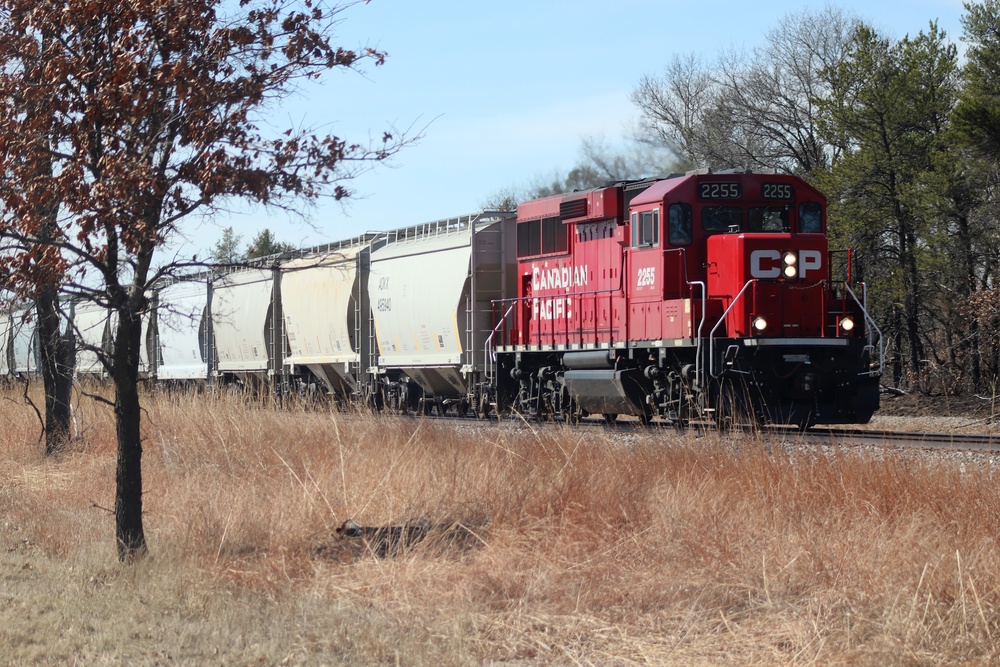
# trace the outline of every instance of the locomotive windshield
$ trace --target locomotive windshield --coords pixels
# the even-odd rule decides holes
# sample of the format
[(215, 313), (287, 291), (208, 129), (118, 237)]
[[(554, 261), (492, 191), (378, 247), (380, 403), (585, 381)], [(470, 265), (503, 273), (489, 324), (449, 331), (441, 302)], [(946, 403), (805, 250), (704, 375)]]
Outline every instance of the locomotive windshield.
[(733, 227), (742, 230), (743, 212), (741, 208), (734, 206), (707, 206), (702, 209), (702, 227), (704, 231), (711, 232), (727, 232)]
[(749, 230), (752, 232), (774, 232), (778, 233), (782, 232), (789, 231), (789, 213), (787, 207), (781, 206), (769, 206), (765, 207), (751, 207), (749, 210)]
[(799, 205), (798, 216), (799, 233), (822, 233), (822, 212), (821, 205), (816, 202), (805, 202)]

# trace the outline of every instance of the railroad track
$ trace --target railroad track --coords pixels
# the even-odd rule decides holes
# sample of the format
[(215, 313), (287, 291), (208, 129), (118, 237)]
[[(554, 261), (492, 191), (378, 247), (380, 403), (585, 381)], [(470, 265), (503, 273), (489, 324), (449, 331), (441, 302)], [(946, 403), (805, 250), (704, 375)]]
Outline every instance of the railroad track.
[[(873, 446), (964, 452), (1000, 452), (1000, 434), (990, 435), (984, 434), (908, 432), (852, 428), (814, 427), (804, 432), (795, 427), (777, 426), (768, 426), (761, 431), (761, 435), (812, 445)], [(655, 423), (646, 428), (635, 421), (617, 424), (609, 428), (626, 429), (660, 428), (673, 431), (673, 426)], [(714, 430), (714, 426), (707, 424), (691, 424), (687, 430), (693, 433), (701, 433)], [(761, 428), (753, 426), (743, 426), (738, 430), (753, 432)], [(606, 426), (598, 421), (584, 424), (593, 427)]]
[(786, 438), (813, 444), (856, 446), (879, 446), (954, 451), (983, 452), (1000, 452), (1000, 435), (949, 433), (908, 432), (836, 428), (814, 428), (804, 433), (792, 428), (773, 427), (770, 432), (784, 433)]
[[(767, 426), (762, 429), (758, 426), (738, 425), (732, 429), (745, 434), (759, 432), (762, 437), (812, 445), (869, 446), (964, 452), (1000, 452), (1000, 435), (949, 433), (906, 432), (851, 428), (815, 427), (805, 431), (789, 426)], [(519, 422), (526, 428), (578, 428), (620, 431), (646, 432), (660, 430), (673, 433), (701, 434), (717, 431), (714, 425), (700, 422), (692, 423), (685, 429), (680, 431), (670, 424), (656, 421), (644, 426), (637, 420), (625, 418), (614, 424), (607, 424), (599, 418), (588, 418), (571, 425), (559, 420), (541, 422), (510, 417), (500, 420), (510, 426), (516, 426)], [(497, 423), (495, 419), (483, 421), (469, 419), (464, 421), (469, 424), (479, 424), (486, 428)], [(456, 417), (418, 416), (422, 419), (454, 421)]]

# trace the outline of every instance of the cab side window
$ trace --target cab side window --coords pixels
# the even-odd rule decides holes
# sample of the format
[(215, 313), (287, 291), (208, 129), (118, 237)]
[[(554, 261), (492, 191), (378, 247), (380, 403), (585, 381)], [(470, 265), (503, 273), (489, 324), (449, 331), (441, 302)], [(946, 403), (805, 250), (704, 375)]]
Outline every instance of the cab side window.
[(668, 240), (671, 245), (680, 246), (690, 245), (692, 238), (692, 208), (690, 204), (676, 203), (670, 205), (668, 209)]
[(636, 213), (632, 213), (631, 224), (632, 222), (632, 246), (637, 248), (655, 246), (659, 244), (659, 210), (657, 210)]

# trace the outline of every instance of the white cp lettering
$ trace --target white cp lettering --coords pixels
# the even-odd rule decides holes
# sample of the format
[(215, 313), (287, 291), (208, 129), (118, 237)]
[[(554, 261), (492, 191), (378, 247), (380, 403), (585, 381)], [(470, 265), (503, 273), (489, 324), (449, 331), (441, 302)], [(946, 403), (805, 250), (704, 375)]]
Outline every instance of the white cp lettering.
[(802, 277), (805, 278), (808, 271), (821, 269), (822, 265), (822, 254), (816, 250), (802, 250), (799, 254), (799, 259)]
[[(762, 279), (771, 279), (780, 277), (781, 274), (780, 265), (781, 256), (779, 251), (775, 250), (754, 250), (750, 256), (750, 272), (752, 277)], [(771, 260), (770, 264), (771, 268), (765, 268), (763, 265), (764, 260)]]
[[(752, 277), (762, 279), (772, 279), (781, 277), (781, 253), (777, 250), (757, 250), (750, 253), (750, 272)], [(803, 250), (798, 252), (799, 275), (805, 279), (809, 271), (814, 271), (822, 269), (822, 253), (816, 250)]]

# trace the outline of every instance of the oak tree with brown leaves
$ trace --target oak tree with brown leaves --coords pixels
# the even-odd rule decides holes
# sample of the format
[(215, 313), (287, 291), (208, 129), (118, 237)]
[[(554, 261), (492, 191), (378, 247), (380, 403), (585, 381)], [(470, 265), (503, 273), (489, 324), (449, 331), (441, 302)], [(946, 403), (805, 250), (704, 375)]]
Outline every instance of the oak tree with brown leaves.
[(331, 6), (308, 0), (0, 0), (0, 239), (0, 277), (29, 294), (56, 285), (66, 298), (84, 299), (108, 307), (115, 325), (113, 344), (102, 360), (113, 383), (118, 450), (114, 507), (118, 558), (128, 563), (148, 551), (143, 528), (140, 417), (138, 378), (142, 316), (148, 311), (150, 290), (158, 281), (191, 265), (187, 262), (153, 260), (192, 214), (208, 213), (235, 198), (271, 206), (296, 207), (299, 202), (323, 196), (341, 198), (350, 195), (344, 183), (360, 169), (391, 156), (412, 138), (386, 133), (375, 146), (351, 144), (336, 136), (296, 129), (274, 134), (264, 118), (301, 83), (334, 69), (383, 64), (385, 53), (371, 49), (348, 49), (336, 45), (334, 31), (350, 3)]

